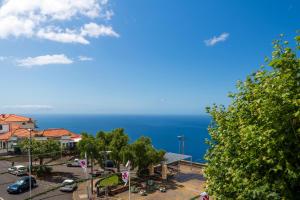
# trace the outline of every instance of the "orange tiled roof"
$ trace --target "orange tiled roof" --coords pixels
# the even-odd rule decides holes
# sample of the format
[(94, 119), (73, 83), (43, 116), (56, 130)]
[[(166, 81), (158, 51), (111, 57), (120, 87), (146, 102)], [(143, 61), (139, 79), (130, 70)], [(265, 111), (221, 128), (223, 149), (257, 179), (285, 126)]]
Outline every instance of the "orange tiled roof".
[[(12, 136), (14, 136), (20, 138), (29, 138), (30, 136), (30, 131), (28, 129), (20, 128), (18, 129), (17, 129), (12, 132)], [(32, 137), (37, 136), (39, 135), (37, 131), (32, 130), (31, 133), (31, 135)]]
[(59, 128), (55, 129), (49, 129), (41, 131), (40, 134), (41, 135), (44, 137), (56, 137), (69, 136), (73, 138), (73, 137), (77, 137), (81, 135), (79, 135), (74, 133), (68, 130), (62, 128)]
[[(29, 138), (30, 136), (30, 131), (28, 129), (20, 128), (16, 128), (18, 129), (10, 130), (10, 131), (3, 134), (0, 134), (0, 140), (8, 140), (12, 137), (25, 138)], [(33, 130), (32, 129), (31, 135), (32, 137), (37, 136), (38, 136), (38, 132)]]
[(8, 140), (12, 135), (15, 130), (19, 129), (21, 125), (17, 124), (15, 124), (4, 122), (0, 122), (0, 124), (9, 124), (9, 131), (5, 133), (0, 134), (0, 140)]
[(17, 115), (13, 114), (0, 114), (0, 121), (7, 122), (27, 122), (32, 121), (32, 119), (27, 117)]
[(21, 126), (22, 125), (16, 124), (11, 123), (10, 126), (10, 130), (13, 131), (19, 129)]
[(19, 124), (12, 123), (0, 121), (0, 125), (9, 125), (9, 129), (10, 131), (18, 129), (22, 126)]
[(0, 140), (4, 140), (4, 141), (8, 140), (11, 136), (11, 132), (7, 132), (3, 134), (0, 134)]
[[(82, 136), (78, 134), (76, 134), (65, 129), (61, 129), (63, 128), (59, 129), (49, 129), (41, 131), (32, 130), (31, 132), (31, 136), (33, 137), (37, 136), (42, 137), (53, 138), (65, 136), (69, 136), (72, 138), (78, 138)], [(0, 140), (7, 140), (11, 137), (25, 138), (29, 138), (30, 137), (30, 133), (29, 129), (21, 128), (17, 128), (15, 129), (3, 134), (0, 134)]]

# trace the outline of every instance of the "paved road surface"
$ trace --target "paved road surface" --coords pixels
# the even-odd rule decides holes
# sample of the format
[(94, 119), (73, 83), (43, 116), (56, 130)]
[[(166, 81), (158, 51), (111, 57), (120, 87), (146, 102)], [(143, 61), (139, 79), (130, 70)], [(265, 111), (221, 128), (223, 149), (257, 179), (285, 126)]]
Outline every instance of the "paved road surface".
[[(79, 168), (69, 168), (65, 166), (55, 166), (52, 170), (58, 173), (55, 177), (54, 175), (51, 180), (43, 181), (45, 180), (37, 180), (38, 186), (32, 190), (32, 195), (43, 192), (44, 191), (54, 186), (56, 186), (64, 180), (64, 179), (69, 178), (81, 178), (84, 176), (81, 169)], [(0, 200), (20, 200), (25, 199), (29, 197), (29, 191), (21, 193), (22, 194), (8, 194), (6, 190), (8, 185), (15, 182), (16, 180), (20, 178), (20, 177), (6, 173), (4, 174), (0, 174)], [(58, 190), (56, 190), (43, 195), (33, 199), (42, 200), (71, 200), (72, 198), (72, 193), (63, 193)], [(5, 161), (0, 161), (0, 173), (6, 172), (8, 167), (10, 167), (12, 163)]]

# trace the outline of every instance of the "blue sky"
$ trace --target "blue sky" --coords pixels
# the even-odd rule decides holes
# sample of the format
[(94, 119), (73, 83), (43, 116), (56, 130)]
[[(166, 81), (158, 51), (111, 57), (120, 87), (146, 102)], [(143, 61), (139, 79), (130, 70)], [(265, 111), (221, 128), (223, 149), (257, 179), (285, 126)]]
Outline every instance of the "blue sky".
[(295, 0), (259, 0), (247, 1), (233, 0), (229, 1), (213, 0), (209, 1), (195, 0), (186, 1), (172, 0), (130, 0), (126, 1), (116, 0), (81, 0), (77, 4), (69, 0), (41, 0), (37, 5), (28, 0), (8, 0), (1, 1), (0, 16), (0, 62), (2, 89), (0, 104), (1, 112), (18, 113), (76, 113), (135, 114), (205, 114), (205, 107), (214, 103), (228, 105), (229, 101), (227, 95), (229, 91), (234, 91), (236, 82), (257, 69), (264, 63), (264, 57), (270, 55), (272, 48), (272, 40), (278, 38), (279, 33), (284, 33), (290, 42), (300, 27), (300, 2)]

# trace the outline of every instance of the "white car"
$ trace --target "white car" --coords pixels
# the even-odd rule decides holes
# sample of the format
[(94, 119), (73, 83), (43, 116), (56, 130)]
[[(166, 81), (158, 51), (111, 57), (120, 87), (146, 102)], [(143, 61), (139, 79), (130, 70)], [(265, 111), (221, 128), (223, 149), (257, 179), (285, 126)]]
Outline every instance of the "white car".
[(71, 162), (67, 163), (67, 167), (80, 167), (80, 165), (79, 161), (75, 159), (73, 162)]
[(21, 165), (18, 165), (8, 168), (8, 172), (10, 173), (18, 176), (25, 175), (27, 174), (27, 168), (25, 166)]

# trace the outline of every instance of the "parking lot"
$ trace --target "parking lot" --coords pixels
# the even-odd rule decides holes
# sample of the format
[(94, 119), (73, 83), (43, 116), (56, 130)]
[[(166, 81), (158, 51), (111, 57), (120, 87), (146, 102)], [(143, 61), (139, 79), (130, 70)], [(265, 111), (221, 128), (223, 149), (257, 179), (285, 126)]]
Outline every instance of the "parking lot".
[[(48, 176), (43, 179), (44, 180), (38, 179), (37, 180), (38, 187), (32, 189), (32, 195), (38, 194), (47, 190), (53, 187), (58, 186), (62, 183), (63, 180), (68, 179), (72, 179), (76, 180), (85, 177), (81, 168), (70, 168), (63, 165), (58, 165), (53, 167), (53, 172), (51, 176)], [(29, 191), (24, 192), (20, 194), (8, 194), (6, 190), (8, 185), (13, 183), (20, 178), (20, 177), (7, 173), (7, 169), (11, 166), (11, 162), (5, 161), (0, 161), (0, 173), (5, 173), (0, 175), (0, 199), (9, 200), (19, 200), (29, 198)], [(58, 191), (60, 190), (55, 190), (42, 195), (35, 198), (34, 199), (44, 200), (49, 199), (57, 200), (61, 199), (66, 200), (72, 199), (72, 193), (65, 193)], [(26, 165), (24, 163), (15, 163), (15, 165), (20, 164)]]

